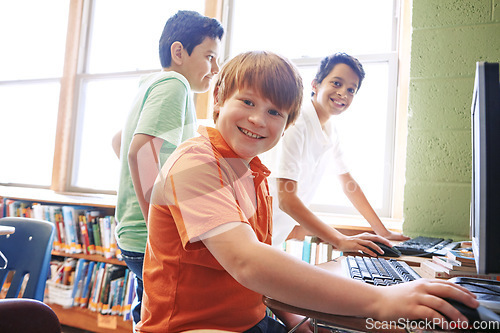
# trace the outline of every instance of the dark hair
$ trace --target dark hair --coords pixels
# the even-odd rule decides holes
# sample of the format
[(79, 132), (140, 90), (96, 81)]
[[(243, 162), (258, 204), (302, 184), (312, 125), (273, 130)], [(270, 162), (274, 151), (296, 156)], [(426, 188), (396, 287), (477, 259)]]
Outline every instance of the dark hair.
[[(263, 51), (253, 51), (240, 54), (234, 57), (224, 65), (219, 73), (214, 92), (214, 100), (218, 102), (220, 106), (238, 90), (246, 87), (255, 89), (261, 96), (269, 100), (280, 109), (289, 110), (286, 127), (290, 125), (295, 121), (299, 114), (303, 96), (303, 87), (301, 77), (297, 69), (287, 58), (271, 52)], [(214, 121), (216, 122), (219, 114), (214, 112)]]
[(221, 40), (224, 33), (224, 29), (218, 20), (204, 16), (194, 11), (179, 11), (168, 19), (163, 30), (159, 43), (159, 56), (162, 67), (166, 68), (171, 66), (171, 47), (173, 43), (177, 41), (181, 43), (190, 56), (195, 47), (203, 42), (207, 37)]
[[(365, 72), (362, 65), (359, 60), (345, 53), (335, 53), (335, 54), (325, 57), (321, 62), (315, 77), (314, 79), (319, 85), (338, 63), (342, 63), (347, 65), (356, 73), (359, 78), (359, 83), (357, 89), (359, 91), (362, 82), (365, 76)], [(311, 93), (314, 95), (314, 92)]]

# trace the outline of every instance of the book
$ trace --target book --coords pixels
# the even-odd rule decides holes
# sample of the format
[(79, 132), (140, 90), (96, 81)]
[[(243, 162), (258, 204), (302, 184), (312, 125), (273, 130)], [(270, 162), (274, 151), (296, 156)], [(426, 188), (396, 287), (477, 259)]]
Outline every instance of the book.
[(81, 253), (82, 251), (80, 240), (81, 239), (80, 234), (80, 229), (78, 219), (78, 213), (75, 207), (69, 206), (63, 206), (62, 209), (64, 225), (65, 230), (66, 234), (66, 244), (69, 248), (69, 253)]
[(438, 278), (449, 279), (455, 277), (470, 277), (486, 279), (491, 280), (500, 280), (500, 275), (496, 274), (478, 274), (474, 271), (462, 271), (450, 270), (436, 263), (431, 260), (428, 260), (421, 263), (420, 267), (421, 275), (422, 277), (431, 278)]
[(90, 290), (92, 285), (93, 279), (95, 277), (96, 273), (96, 266), (97, 268), (96, 262), (92, 261), (90, 261), (88, 267), (87, 272), (84, 283), (79, 303), (80, 307), (86, 307), (88, 306)]
[(303, 242), (295, 239), (290, 239), (286, 241), (285, 248), (285, 252), (293, 256), (298, 259), (302, 259), (303, 255)]
[(76, 265), (75, 276), (75, 280), (73, 285), (72, 296), (73, 303), (71, 304), (74, 306), (79, 305), (83, 288), (84, 281), (85, 279), (86, 271), (88, 268), (88, 261), (84, 259), (79, 259)]
[(91, 311), (98, 311), (98, 307), (99, 299), (101, 291), (102, 284), (102, 280), (105, 270), (107, 264), (105, 263), (100, 262), (99, 264), (98, 262), (98, 267), (92, 288), (91, 294), (89, 298), (89, 302), (88, 307)]
[(88, 232), (86, 220), (86, 215), (79, 215), (78, 217), (80, 230), (81, 232), (81, 241), (82, 249), (84, 254), (90, 254), (89, 248), (90, 246)]
[(462, 263), (453, 259), (441, 256), (433, 256), (432, 258), (433, 262), (444, 267), (449, 270), (473, 272), (476, 272), (476, 267), (474, 266), (462, 265)]
[(304, 238), (304, 240), (302, 246), (302, 260), (309, 263), (311, 258), (311, 248), (312, 236), (307, 236), (307, 234)]
[(102, 282), (100, 294), (99, 293), (97, 304), (97, 311), (101, 313), (102, 314), (107, 314), (108, 312), (108, 304), (110, 289), (110, 273), (112, 269), (113, 265), (109, 264), (110, 265), (106, 265), (103, 276), (102, 277)]
[(456, 261), (460, 262), (462, 266), (475, 266), (475, 262), (474, 255), (472, 251), (464, 250), (451, 250), (447, 252), (446, 257)]

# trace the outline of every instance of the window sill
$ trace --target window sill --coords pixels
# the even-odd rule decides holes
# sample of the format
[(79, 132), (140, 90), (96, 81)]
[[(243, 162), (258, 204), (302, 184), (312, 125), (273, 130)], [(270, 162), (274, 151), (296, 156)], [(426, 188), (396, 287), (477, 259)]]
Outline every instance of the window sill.
[(83, 205), (110, 208), (114, 208), (116, 204), (116, 195), (97, 194), (89, 193), (70, 193), (56, 192), (52, 190), (46, 189), (32, 188), (24, 187), (6, 186), (0, 185), (0, 197), (12, 199), (24, 200), (50, 203), (54, 202), (63, 204), (74, 205)]

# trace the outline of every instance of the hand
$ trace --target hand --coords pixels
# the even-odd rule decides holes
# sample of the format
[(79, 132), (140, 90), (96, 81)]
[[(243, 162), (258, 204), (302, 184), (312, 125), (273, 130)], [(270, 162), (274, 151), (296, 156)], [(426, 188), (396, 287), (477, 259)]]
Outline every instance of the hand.
[[(361, 251), (369, 255), (374, 256), (381, 255), (384, 251), (380, 247), (372, 242), (379, 242), (384, 244), (392, 248), (391, 242), (384, 238), (380, 236), (365, 232), (354, 236), (344, 236), (344, 238), (340, 239), (338, 243), (334, 244), (338, 250), (348, 252), (354, 252)], [(377, 251), (379, 253), (376, 253), (370, 249)]]
[(410, 320), (419, 319), (429, 319), (427, 320), (439, 319), (439, 322), (451, 320), (449, 321), (467, 321), (467, 318), (446, 301), (442, 298), (451, 298), (463, 303), (475, 309), (479, 304), (472, 293), (460, 286), (444, 280), (435, 280), (420, 279), (415, 281), (383, 288), (379, 287), (381, 296), (374, 308), (376, 319), (381, 320), (397, 320), (400, 318), (405, 318)]
[(385, 229), (385, 231), (380, 233), (376, 233), (380, 236), (385, 238), (389, 240), (398, 241), (404, 241), (410, 239), (410, 237), (406, 236), (401, 233), (394, 232), (389, 230)]

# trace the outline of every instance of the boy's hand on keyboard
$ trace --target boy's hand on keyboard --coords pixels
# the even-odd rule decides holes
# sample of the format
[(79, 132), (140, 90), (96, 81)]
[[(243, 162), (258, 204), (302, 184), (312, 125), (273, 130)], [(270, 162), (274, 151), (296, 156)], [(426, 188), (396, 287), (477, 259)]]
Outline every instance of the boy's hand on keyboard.
[[(393, 245), (386, 239), (380, 236), (369, 233), (363, 233), (353, 236), (345, 236), (339, 240), (338, 244), (335, 244), (337, 248), (341, 251), (348, 252), (356, 252), (361, 251), (365, 253), (374, 257), (384, 253), (382, 249), (373, 242), (379, 242), (385, 244), (390, 247)], [(378, 252), (378, 253), (372, 251), (372, 249)]]
[(472, 293), (460, 286), (444, 280), (434, 280), (420, 279), (412, 282), (385, 287), (376, 287), (381, 296), (379, 301), (375, 310), (378, 314), (376, 319), (381, 320), (396, 320), (403, 318), (411, 320), (422, 319), (432, 320), (435, 318), (445, 321), (466, 321), (468, 319), (443, 298), (452, 298), (475, 309), (479, 304)]

